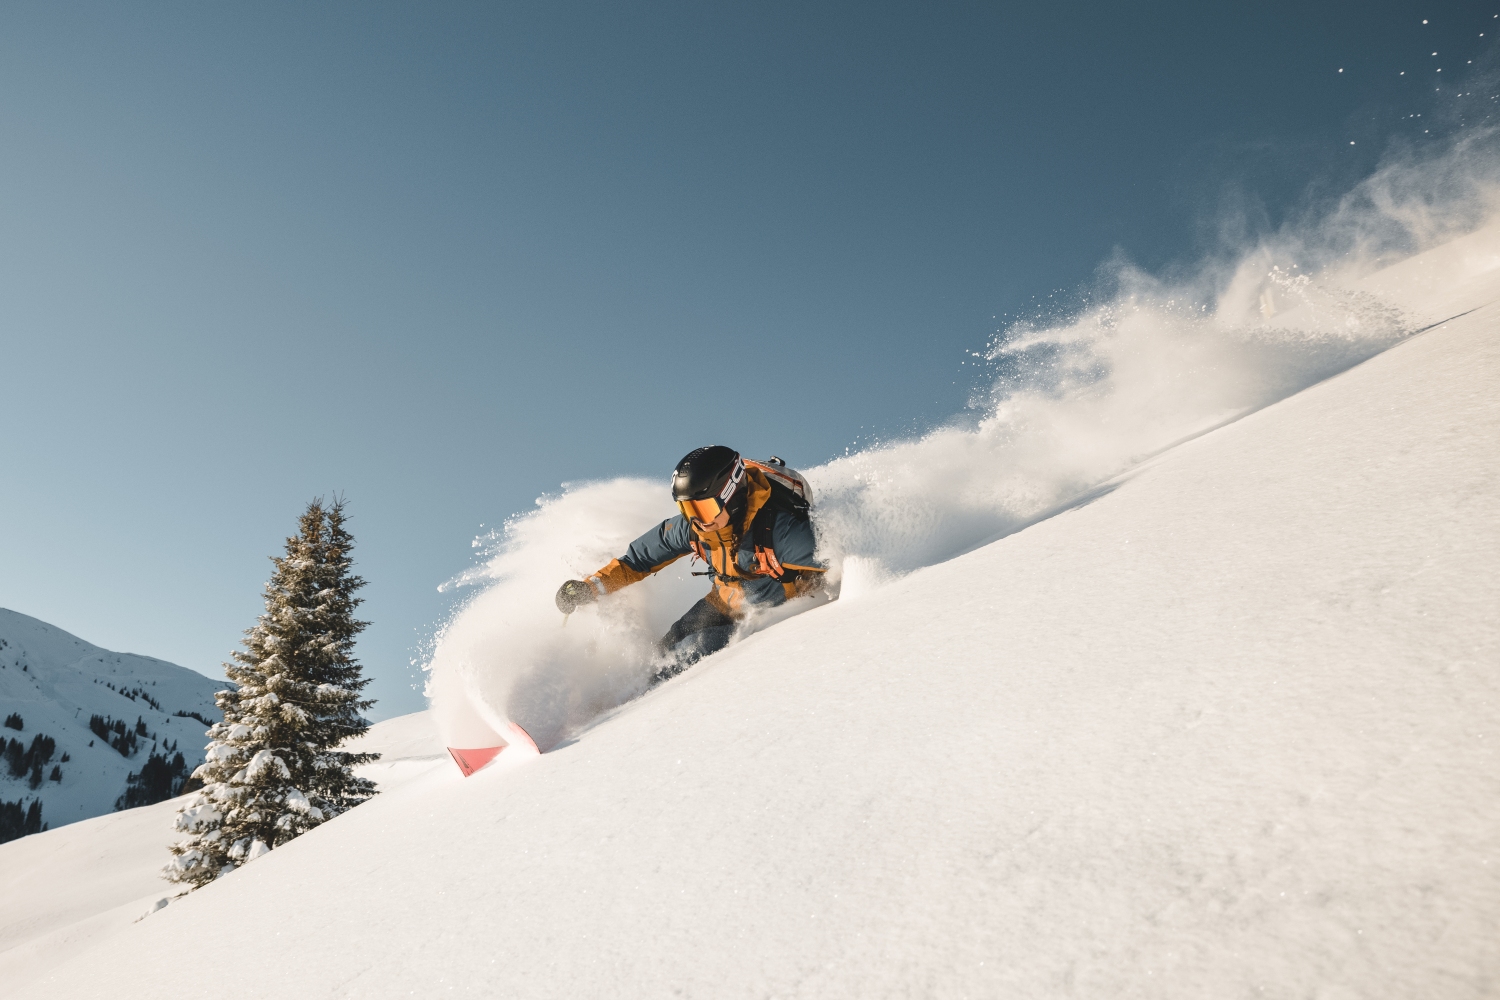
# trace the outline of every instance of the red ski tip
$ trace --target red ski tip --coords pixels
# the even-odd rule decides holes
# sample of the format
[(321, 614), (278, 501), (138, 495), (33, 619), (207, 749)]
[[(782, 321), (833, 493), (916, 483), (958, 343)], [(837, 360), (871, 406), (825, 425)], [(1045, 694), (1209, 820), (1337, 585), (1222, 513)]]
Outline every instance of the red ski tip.
[(503, 747), (467, 749), (446, 748), (466, 778), (489, 762), (505, 748)]
[(528, 748), (533, 752), (539, 754), (541, 752), (530, 735), (524, 728), (513, 722), (509, 722), (506, 737), (509, 741), (509, 745), (519, 748)]
[(507, 725), (506, 737), (511, 741), (504, 746), (468, 749), (446, 748), (466, 778), (486, 765), (494, 758), (507, 748), (527, 749), (539, 755), (540, 751), (531, 736), (518, 724), (512, 722)]

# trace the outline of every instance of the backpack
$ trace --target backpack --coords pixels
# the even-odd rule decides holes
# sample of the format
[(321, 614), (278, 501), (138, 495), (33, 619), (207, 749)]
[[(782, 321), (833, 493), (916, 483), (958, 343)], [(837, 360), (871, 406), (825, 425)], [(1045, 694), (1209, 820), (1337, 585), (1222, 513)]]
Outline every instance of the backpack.
[(756, 569), (760, 575), (767, 575), (780, 580), (785, 572), (776, 556), (772, 542), (772, 524), (776, 510), (789, 510), (805, 518), (809, 514), (813, 498), (811, 486), (802, 474), (787, 467), (783, 459), (772, 455), (766, 462), (744, 460), (745, 466), (752, 466), (764, 474), (771, 485), (771, 497), (757, 515), (751, 527)]
[[(764, 462), (747, 459), (743, 460), (745, 465), (756, 468), (763, 473), (772, 484), (773, 500), (780, 499), (794, 508), (803, 511), (809, 510), (813, 502), (813, 494), (811, 486), (802, 474), (788, 467), (783, 459), (773, 455)], [(778, 497), (777, 493), (791, 493), (790, 497)]]

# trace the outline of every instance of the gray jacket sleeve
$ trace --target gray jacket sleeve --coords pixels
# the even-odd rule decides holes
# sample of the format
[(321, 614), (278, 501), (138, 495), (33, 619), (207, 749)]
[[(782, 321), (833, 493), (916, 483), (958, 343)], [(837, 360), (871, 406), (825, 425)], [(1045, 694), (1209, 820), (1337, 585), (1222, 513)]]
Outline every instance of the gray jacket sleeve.
[(655, 528), (645, 533), (632, 542), (620, 561), (634, 571), (644, 574), (649, 574), (691, 552), (691, 530), (684, 515), (678, 514), (666, 520)]

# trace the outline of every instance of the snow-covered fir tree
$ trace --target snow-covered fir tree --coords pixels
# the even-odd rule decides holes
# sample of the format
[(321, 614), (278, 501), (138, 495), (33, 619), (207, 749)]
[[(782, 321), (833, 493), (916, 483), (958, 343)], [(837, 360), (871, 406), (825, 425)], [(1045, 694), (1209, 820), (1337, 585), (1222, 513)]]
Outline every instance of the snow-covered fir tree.
[(370, 798), (375, 785), (353, 773), (352, 767), (378, 759), (378, 755), (341, 752), (334, 748), (370, 726), (360, 714), (374, 703), (359, 694), (368, 683), (352, 654), (355, 637), (367, 625), (353, 617), (360, 600), (352, 595), (365, 581), (351, 573), (352, 538), (345, 528), (344, 502), (314, 500), (301, 518), (299, 534), (287, 539), (285, 556), (273, 557), (275, 571), (264, 591), (265, 610), (224, 669), (236, 687), (216, 695), (224, 719), (210, 728), (206, 760), (193, 774), (204, 786), (179, 812), (175, 828), (188, 836), (171, 848), (174, 858), (163, 870), (164, 877), (197, 888)]

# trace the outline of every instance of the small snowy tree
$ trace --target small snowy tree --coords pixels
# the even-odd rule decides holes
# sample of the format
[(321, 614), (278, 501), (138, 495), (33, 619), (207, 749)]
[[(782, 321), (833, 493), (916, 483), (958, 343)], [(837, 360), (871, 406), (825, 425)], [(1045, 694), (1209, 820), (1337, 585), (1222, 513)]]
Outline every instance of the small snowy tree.
[(352, 616), (360, 600), (352, 596), (365, 582), (350, 572), (353, 539), (346, 530), (343, 500), (327, 505), (315, 499), (301, 518), (299, 534), (286, 540), (286, 555), (273, 558), (275, 570), (264, 591), (265, 610), (224, 669), (237, 687), (216, 694), (224, 719), (210, 728), (205, 762), (194, 773), (205, 785), (179, 812), (175, 828), (188, 836), (170, 849), (175, 857), (162, 871), (167, 879), (199, 887), (370, 798), (375, 785), (353, 773), (352, 767), (378, 759), (378, 754), (341, 753), (334, 748), (370, 726), (360, 713), (374, 703), (359, 696), (368, 683), (352, 653), (355, 637), (367, 625)]

